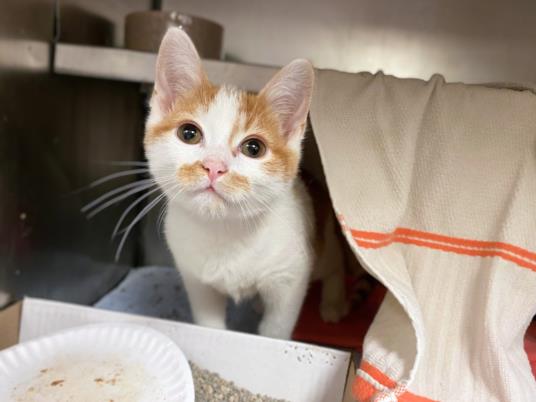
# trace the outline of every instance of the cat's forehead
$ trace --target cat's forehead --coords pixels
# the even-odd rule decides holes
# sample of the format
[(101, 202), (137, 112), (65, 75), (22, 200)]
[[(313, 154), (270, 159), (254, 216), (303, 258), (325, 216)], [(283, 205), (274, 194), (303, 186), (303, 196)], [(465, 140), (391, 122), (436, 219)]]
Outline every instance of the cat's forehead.
[(279, 128), (276, 117), (266, 101), (261, 95), (246, 92), (230, 86), (221, 86), (210, 99), (205, 98), (203, 104), (199, 104), (194, 114), (195, 119), (211, 140), (232, 143), (247, 134), (259, 134), (272, 145), (279, 143), (282, 139), (279, 133)]
[(233, 87), (221, 86), (207, 105), (199, 105), (194, 114), (195, 119), (205, 133), (207, 139), (214, 143), (227, 143), (241, 125), (240, 122), (243, 118), (241, 114), (241, 104), (243, 96), (242, 92)]

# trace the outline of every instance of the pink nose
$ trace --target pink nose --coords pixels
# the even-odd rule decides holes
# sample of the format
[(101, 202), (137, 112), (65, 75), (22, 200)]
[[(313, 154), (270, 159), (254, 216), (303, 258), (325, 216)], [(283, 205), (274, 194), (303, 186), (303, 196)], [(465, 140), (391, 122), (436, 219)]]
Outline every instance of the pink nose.
[(203, 162), (203, 168), (207, 171), (209, 179), (212, 182), (227, 172), (227, 165), (223, 161), (219, 160), (212, 159), (208, 159)]

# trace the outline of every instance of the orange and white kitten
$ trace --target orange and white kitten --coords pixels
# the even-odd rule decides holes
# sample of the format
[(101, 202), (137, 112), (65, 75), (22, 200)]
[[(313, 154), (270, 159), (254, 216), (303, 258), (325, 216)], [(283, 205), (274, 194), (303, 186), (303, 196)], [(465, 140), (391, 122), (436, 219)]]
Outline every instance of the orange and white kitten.
[[(150, 114), (146, 125), (145, 148), (151, 172), (169, 200), (165, 224), (166, 238), (187, 290), (195, 323), (225, 329), (226, 297), (232, 297), (236, 301), (259, 294), (264, 304), (264, 314), (258, 330), (262, 335), (281, 338), (289, 338), (297, 320), (316, 260), (313, 248), (315, 225), (311, 198), (298, 175), (302, 141), (313, 87), (314, 73), (310, 63), (302, 59), (293, 61), (276, 74), (257, 96), (229, 86), (216, 87), (209, 82), (194, 46), (186, 34), (179, 29), (173, 28), (164, 36), (157, 58), (155, 88), (150, 104)], [(324, 317), (335, 320), (347, 311), (338, 280), (332, 280), (332, 300), (325, 301)]]

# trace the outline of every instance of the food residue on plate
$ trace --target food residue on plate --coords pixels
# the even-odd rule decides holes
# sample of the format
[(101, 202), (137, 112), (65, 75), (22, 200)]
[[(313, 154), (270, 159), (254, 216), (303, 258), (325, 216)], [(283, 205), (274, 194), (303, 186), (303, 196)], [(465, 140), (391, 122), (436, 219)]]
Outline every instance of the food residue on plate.
[(43, 401), (66, 402), (72, 401), (83, 402), (106, 401), (125, 401), (134, 402), (142, 400), (158, 400), (162, 391), (156, 379), (148, 373), (141, 365), (113, 359), (101, 360), (78, 360), (74, 359), (69, 362), (65, 360), (38, 370), (35, 376), (28, 381), (15, 387), (12, 391), (12, 400), (16, 402), (39, 402)]

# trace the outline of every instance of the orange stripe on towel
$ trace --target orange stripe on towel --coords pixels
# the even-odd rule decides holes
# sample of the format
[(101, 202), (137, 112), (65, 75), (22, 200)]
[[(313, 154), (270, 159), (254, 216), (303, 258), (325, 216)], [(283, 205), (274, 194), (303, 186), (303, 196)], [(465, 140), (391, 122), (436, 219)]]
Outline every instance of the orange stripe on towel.
[[(358, 374), (352, 386), (352, 392), (354, 397), (360, 402), (370, 402), (374, 396), (383, 391), (377, 388), (362, 376)], [(365, 373), (384, 387), (391, 389), (396, 388), (397, 383), (371, 364), (362, 360), (359, 370)], [(430, 399), (416, 395), (406, 391), (402, 394), (398, 396), (398, 402), (436, 402)]]
[(498, 257), (534, 271), (536, 271), (536, 253), (530, 251), (508, 243), (475, 240), (451, 237), (439, 234), (426, 232), (405, 228), (398, 228), (390, 233), (384, 233), (349, 229), (358, 246), (365, 248), (383, 248), (393, 243), (397, 243), (420, 246), (448, 252), (452, 252), (471, 256), (486, 257)]

